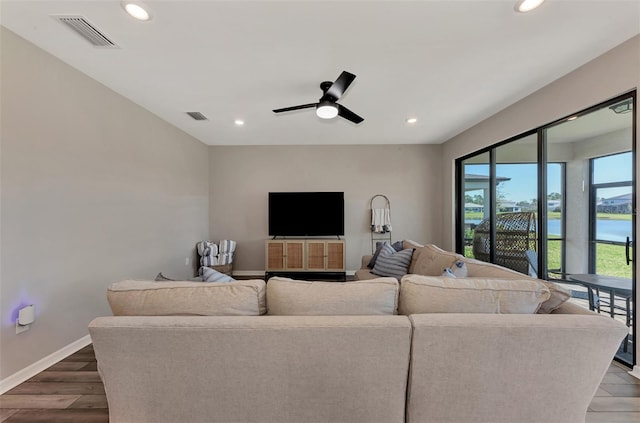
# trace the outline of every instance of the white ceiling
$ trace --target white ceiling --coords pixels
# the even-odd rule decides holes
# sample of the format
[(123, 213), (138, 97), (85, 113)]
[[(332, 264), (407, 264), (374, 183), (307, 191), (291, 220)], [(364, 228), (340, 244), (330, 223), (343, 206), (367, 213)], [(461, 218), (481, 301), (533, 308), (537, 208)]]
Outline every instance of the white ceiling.
[[(38, 46), (209, 145), (316, 144), (396, 144), (441, 143), (594, 58), (640, 32), (640, 0), (549, 0), (531, 14), (515, 13), (515, 0), (485, 1), (307, 1), (193, 1), (145, 0), (154, 17), (150, 22), (139, 22), (126, 15), (118, 1), (62, 1), (0, 0), (0, 23)], [(315, 102), (321, 96), (320, 81), (335, 80), (343, 69), (358, 76), (339, 102), (366, 119), (358, 126), (340, 118), (326, 122), (316, 117), (313, 109), (275, 115), (271, 109)], [(119, 49), (97, 49), (51, 16), (61, 14), (82, 15), (119, 45)], [(198, 123), (185, 114), (188, 110), (203, 112), (210, 120)], [(410, 126), (404, 120), (413, 115), (420, 121)], [(234, 126), (235, 118), (247, 121), (243, 127)]]

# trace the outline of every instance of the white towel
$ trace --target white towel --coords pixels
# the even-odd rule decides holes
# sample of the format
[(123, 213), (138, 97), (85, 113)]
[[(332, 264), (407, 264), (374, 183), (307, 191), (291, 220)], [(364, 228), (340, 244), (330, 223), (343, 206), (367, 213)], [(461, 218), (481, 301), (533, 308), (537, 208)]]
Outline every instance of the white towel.
[(371, 228), (372, 232), (380, 233), (384, 233), (391, 232), (390, 208), (376, 208), (372, 209)]

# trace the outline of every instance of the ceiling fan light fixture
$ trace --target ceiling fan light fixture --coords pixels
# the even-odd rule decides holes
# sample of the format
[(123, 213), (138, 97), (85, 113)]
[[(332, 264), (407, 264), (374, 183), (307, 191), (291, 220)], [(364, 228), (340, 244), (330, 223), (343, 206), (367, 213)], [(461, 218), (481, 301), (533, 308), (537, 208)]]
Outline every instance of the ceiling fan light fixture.
[(147, 8), (141, 3), (136, 1), (120, 1), (123, 8), (129, 15), (138, 20), (143, 21), (148, 21), (151, 19), (151, 15)]
[(529, 12), (539, 7), (545, 0), (520, 0), (516, 3), (515, 10), (518, 12), (524, 13)]
[(317, 116), (323, 119), (331, 119), (335, 118), (338, 114), (338, 110), (337, 106), (333, 103), (329, 101), (323, 101), (317, 104), (316, 111)]

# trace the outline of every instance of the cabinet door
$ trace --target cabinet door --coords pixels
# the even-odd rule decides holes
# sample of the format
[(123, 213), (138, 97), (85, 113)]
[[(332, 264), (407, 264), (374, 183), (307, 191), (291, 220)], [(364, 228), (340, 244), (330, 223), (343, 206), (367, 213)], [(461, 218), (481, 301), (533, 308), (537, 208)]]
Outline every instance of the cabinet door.
[(270, 271), (277, 270), (285, 270), (286, 263), (285, 260), (286, 258), (285, 241), (275, 240), (267, 241), (266, 250), (266, 270)]
[(302, 239), (301, 241), (287, 241), (285, 246), (286, 250), (286, 258), (285, 262), (286, 270), (290, 271), (305, 270), (304, 251), (305, 243)]
[(325, 270), (326, 264), (326, 241), (322, 240), (314, 241), (316, 240), (307, 240), (307, 270), (312, 271), (321, 271)]
[(345, 264), (345, 245), (344, 241), (327, 241), (326, 244), (327, 253), (327, 257), (326, 270), (333, 271), (344, 271), (346, 267)]

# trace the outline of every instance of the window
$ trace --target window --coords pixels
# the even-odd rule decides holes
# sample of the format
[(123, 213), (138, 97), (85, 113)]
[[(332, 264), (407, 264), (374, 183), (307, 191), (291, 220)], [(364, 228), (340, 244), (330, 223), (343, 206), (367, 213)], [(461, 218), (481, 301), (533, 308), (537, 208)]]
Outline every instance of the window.
[[(635, 106), (635, 91), (575, 114), (571, 120), (566, 118), (458, 159), (456, 163), (457, 208), (456, 243), (457, 252), (481, 260), (498, 264), (523, 273), (564, 284), (572, 293), (572, 300), (580, 305), (593, 308), (585, 285), (577, 285), (570, 275), (602, 276), (623, 278), (635, 287), (635, 263), (631, 262), (636, 219), (632, 212), (635, 208), (635, 113), (620, 113), (619, 104)], [(617, 318), (621, 306), (629, 317), (632, 313), (634, 298), (607, 298), (606, 293), (600, 292), (600, 304), (616, 304), (607, 312)], [(634, 341), (625, 340), (616, 358), (628, 364), (635, 364), (634, 348), (628, 348), (627, 341), (634, 345)], [(630, 338), (634, 338), (634, 322), (621, 320), (630, 327)]]

